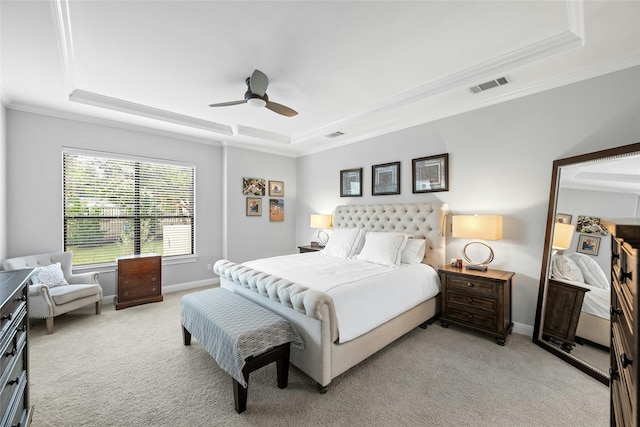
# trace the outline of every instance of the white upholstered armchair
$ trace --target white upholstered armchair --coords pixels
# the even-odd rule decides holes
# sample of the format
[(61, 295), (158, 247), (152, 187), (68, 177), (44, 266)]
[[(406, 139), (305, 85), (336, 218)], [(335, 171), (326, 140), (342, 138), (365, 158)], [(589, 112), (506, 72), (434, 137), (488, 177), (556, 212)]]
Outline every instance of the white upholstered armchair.
[[(34, 271), (29, 289), (29, 318), (46, 318), (46, 327), (49, 334), (53, 332), (53, 320), (55, 316), (74, 310), (94, 302), (96, 315), (100, 314), (103, 295), (103, 291), (98, 281), (99, 272), (90, 272), (79, 274), (72, 274), (72, 252), (59, 252), (57, 253), (32, 255), (13, 258), (8, 259), (2, 262), (2, 269), (7, 271), (27, 268), (44, 267)], [(59, 263), (59, 267), (55, 264)]]

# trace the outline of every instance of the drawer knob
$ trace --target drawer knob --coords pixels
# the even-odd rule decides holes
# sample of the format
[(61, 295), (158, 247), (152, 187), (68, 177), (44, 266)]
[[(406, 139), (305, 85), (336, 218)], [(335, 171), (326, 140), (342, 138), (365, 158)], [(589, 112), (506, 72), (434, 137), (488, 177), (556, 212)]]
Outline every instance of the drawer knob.
[(469, 319), (473, 319), (473, 315), (472, 314), (468, 314), (467, 316)]
[(613, 380), (618, 380), (619, 378), (619, 372), (617, 369), (609, 368), (610, 379)]
[(623, 270), (622, 269), (620, 276), (620, 281), (624, 281), (627, 277), (630, 280), (632, 280), (632, 272), (626, 272)]
[(26, 295), (21, 295), (23, 296), (19, 296), (15, 298), (15, 301), (26, 301), (27, 299)]
[(468, 282), (467, 285), (469, 287), (474, 287), (474, 284), (470, 282)]
[(128, 285), (128, 281), (125, 281), (124, 284), (125, 286)]
[(473, 298), (467, 298), (467, 302), (471, 304), (474, 302)]
[(9, 313), (8, 315), (2, 315), (1, 319), (2, 321), (7, 320), (11, 320), (13, 316), (13, 313)]
[(610, 310), (611, 320), (612, 322), (616, 322), (617, 320), (617, 316), (622, 315), (622, 311), (620, 308), (616, 308), (612, 306), (610, 306)]
[(154, 281), (154, 282), (158, 279), (155, 277), (156, 276), (152, 277), (152, 281)]
[(11, 351), (5, 353), (4, 356), (7, 357), (12, 357), (16, 355), (17, 349), (16, 347), (13, 347)]
[(15, 377), (17, 378), (15, 380), (11, 380), (6, 383), (8, 384), (6, 385), (11, 386), (15, 384), (18, 384), (19, 382), (19, 377)]
[(155, 292), (156, 290), (155, 286), (153, 289), (152, 287), (152, 292)]
[(612, 253), (612, 261), (615, 260), (619, 259), (620, 255), (619, 257), (619, 253)]
[(632, 359), (629, 359), (624, 352), (620, 356), (620, 361), (623, 368), (625, 368), (628, 366), (632, 365), (633, 363)]
[(125, 292), (124, 295), (125, 297), (128, 296), (128, 292)]

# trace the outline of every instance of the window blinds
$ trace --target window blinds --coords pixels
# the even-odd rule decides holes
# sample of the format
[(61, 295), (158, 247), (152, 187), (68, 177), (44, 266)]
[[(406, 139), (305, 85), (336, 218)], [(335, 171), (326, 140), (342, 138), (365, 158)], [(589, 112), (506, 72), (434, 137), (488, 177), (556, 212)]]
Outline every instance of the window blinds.
[(63, 153), (64, 241), (64, 250), (74, 252), (74, 265), (113, 263), (118, 256), (151, 253), (167, 256), (188, 255), (194, 253), (194, 184), (195, 170), (193, 166), (166, 164), (139, 159), (110, 157), (104, 154), (65, 152)]

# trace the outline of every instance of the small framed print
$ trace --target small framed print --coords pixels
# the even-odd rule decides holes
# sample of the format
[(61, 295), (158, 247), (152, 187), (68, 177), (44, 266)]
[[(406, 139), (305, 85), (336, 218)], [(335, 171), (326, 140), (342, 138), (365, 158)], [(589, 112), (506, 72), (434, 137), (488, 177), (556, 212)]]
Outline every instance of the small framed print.
[(281, 181), (269, 181), (269, 196), (274, 197), (284, 197), (284, 183)]
[(572, 219), (572, 215), (568, 214), (557, 213), (555, 217), (555, 222), (558, 223), (567, 224), (571, 224)]
[(596, 256), (598, 255), (599, 247), (601, 238), (590, 235), (580, 235), (578, 242), (577, 252), (586, 254)]
[(264, 196), (266, 193), (266, 184), (264, 179), (258, 178), (249, 178), (243, 177), (243, 194), (251, 196)]
[(600, 218), (591, 216), (579, 215), (577, 221), (576, 231), (582, 233), (589, 233), (601, 235), (605, 236), (608, 235), (608, 230), (600, 223)]
[(400, 162), (392, 162), (394, 163), (381, 164), (372, 166), (372, 195), (385, 195), (400, 194)]
[(262, 199), (258, 197), (246, 197), (246, 216), (262, 216)]
[(340, 197), (362, 197), (362, 168), (357, 169), (349, 169), (340, 171)]
[(284, 199), (270, 199), (270, 207), (269, 205), (270, 213), (270, 221), (275, 222), (282, 222), (284, 219)]
[(445, 191), (449, 191), (448, 166), (448, 153), (438, 155), (419, 158), (412, 160), (412, 169), (413, 193), (423, 193)]

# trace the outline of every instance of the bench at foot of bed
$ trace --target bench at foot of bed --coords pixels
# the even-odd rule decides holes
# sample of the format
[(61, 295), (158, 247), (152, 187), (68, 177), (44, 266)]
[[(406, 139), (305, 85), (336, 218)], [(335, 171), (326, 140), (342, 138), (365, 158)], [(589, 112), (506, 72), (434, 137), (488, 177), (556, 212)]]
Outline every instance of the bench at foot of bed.
[(246, 410), (249, 373), (273, 362), (277, 364), (277, 379), (279, 388), (286, 388), (288, 383), (288, 373), (291, 341), (296, 345), (303, 345), (301, 337), (289, 322), (280, 316), (232, 292), (219, 288), (216, 288), (185, 295), (182, 299), (183, 345), (190, 345), (192, 334), (205, 349), (209, 352), (220, 367), (232, 376), (235, 408), (238, 414)]

